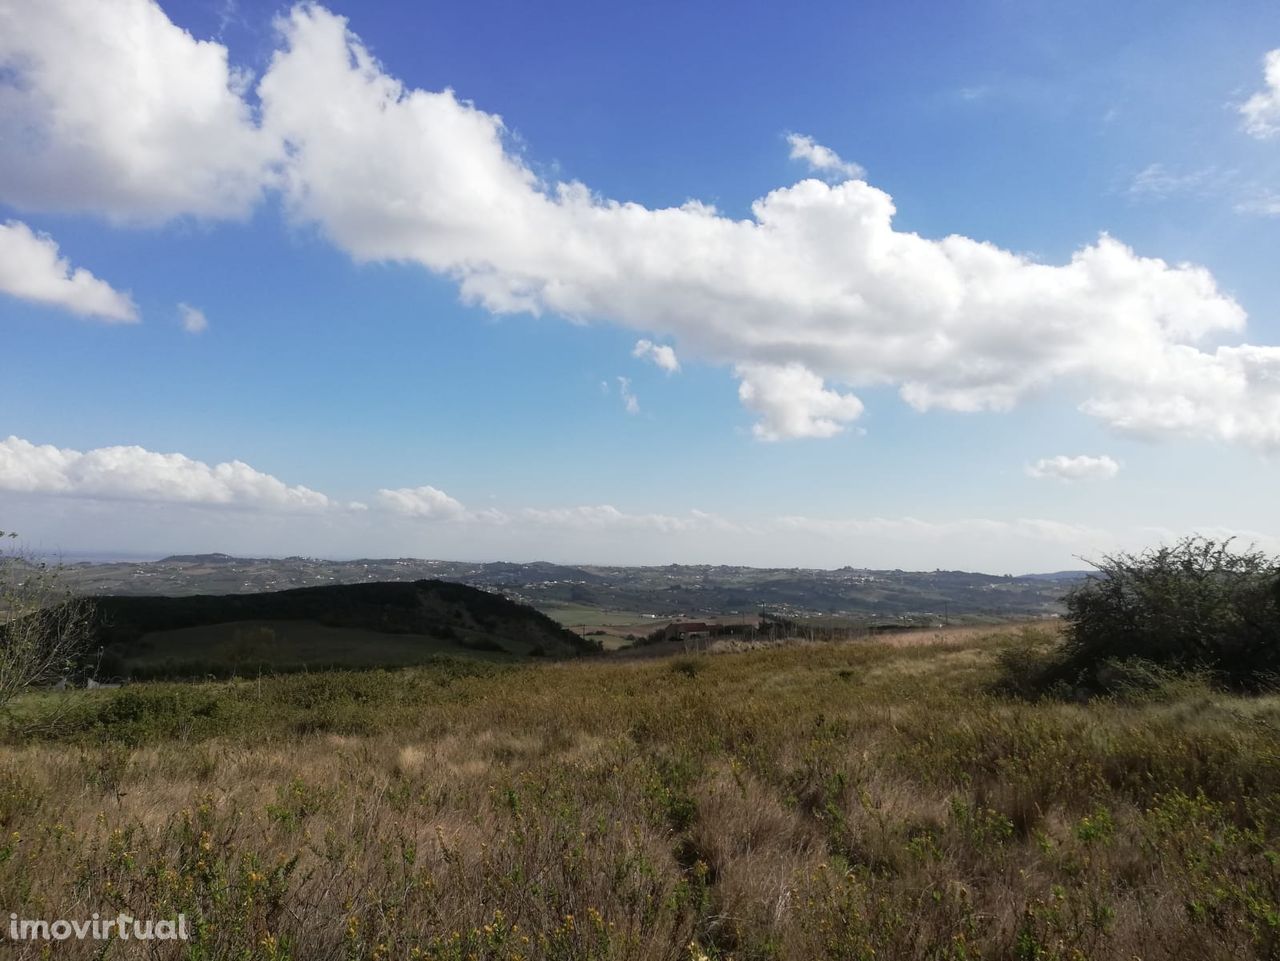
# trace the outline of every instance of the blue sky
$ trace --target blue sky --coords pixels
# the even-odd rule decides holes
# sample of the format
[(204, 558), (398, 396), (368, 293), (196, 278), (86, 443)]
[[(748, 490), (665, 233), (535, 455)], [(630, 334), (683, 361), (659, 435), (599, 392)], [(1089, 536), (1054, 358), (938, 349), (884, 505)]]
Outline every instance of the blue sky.
[[(1265, 60), (1280, 44), (1280, 11), (1272, 4), (868, 4), (672, 4), (277, 4), (119, 1), (91, 11), (56, 0), (25, 16), (0, 9), (0, 348), (6, 362), (0, 443), (0, 529), (17, 529), (40, 549), (133, 553), (215, 550), (243, 553), (970, 568), (1012, 572), (1076, 566), (1075, 557), (1204, 530), (1280, 546), (1276, 456), (1280, 439), (1280, 84)], [(672, 349), (667, 371), (638, 342)], [(203, 329), (184, 329), (182, 304), (199, 312)]]

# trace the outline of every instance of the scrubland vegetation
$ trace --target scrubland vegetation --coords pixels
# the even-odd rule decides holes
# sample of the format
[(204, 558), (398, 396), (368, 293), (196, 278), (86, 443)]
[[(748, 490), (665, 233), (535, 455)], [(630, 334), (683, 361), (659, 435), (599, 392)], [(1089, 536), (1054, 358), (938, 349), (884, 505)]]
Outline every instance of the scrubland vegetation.
[[(638, 659), (525, 660), (439, 657), (407, 668), (287, 673), (195, 683), (146, 682), (104, 691), (30, 689), (67, 647), (63, 618), (14, 616), (27, 608), (10, 601), (3, 652), (28, 688), (0, 712), (0, 908), (22, 918), (187, 917), (189, 942), (6, 942), (12, 958), (56, 957), (348, 961), (412, 958), (451, 961), (782, 959), (1231, 959), (1280, 957), (1280, 700), (1276, 690), (1280, 572), (1268, 558), (1198, 539), (1137, 556), (1109, 558), (1069, 596), (1063, 626), (797, 641), (777, 637), (741, 653)], [(47, 582), (12, 564), (19, 600)]]
[[(1226, 693), (1193, 678), (1175, 678), (1128, 698), (1028, 701), (995, 691), (1009, 651), (1048, 651), (1059, 643), (1050, 633), (1030, 631), (911, 646), (900, 641), (788, 645), (740, 654), (619, 663), (596, 659), (513, 667), (451, 661), (417, 668), (26, 696), (14, 702), (0, 759), (0, 905), (25, 917), (80, 917), (120, 910), (142, 918), (186, 914), (196, 934), (190, 944), (112, 945), (104, 956), (263, 959), (842, 959), (1240, 959), (1280, 955), (1280, 698)], [(64, 943), (56, 956), (94, 956), (92, 944)], [(7, 944), (11, 957), (41, 957), (38, 944)]]
[(1127, 695), (1155, 689), (1183, 677), (1196, 676), (1211, 686), (1237, 690), (1268, 690), (1280, 686), (1280, 561), (1252, 548), (1238, 549), (1231, 542), (1194, 537), (1140, 553), (1104, 557), (1090, 576), (1066, 594), (1065, 643), (1051, 651), (1012, 653), (1005, 658), (1004, 688), (1016, 694), (1060, 696), (1114, 693)]

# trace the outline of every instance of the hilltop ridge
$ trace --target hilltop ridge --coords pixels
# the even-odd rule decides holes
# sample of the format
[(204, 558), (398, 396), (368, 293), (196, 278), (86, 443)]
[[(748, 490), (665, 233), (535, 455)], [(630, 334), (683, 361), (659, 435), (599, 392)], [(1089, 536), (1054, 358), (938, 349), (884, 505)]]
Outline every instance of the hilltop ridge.
[(315, 586), (270, 592), (213, 595), (159, 596), (100, 595), (92, 598), (95, 614), (95, 647), (101, 650), (111, 675), (183, 675), (260, 670), (272, 671), (340, 666), (390, 666), (419, 663), (439, 655), (503, 657), (566, 657), (596, 650), (594, 644), (565, 629), (543, 613), (492, 592), (439, 580)]
[(1084, 574), (1080, 572), (1010, 576), (957, 571), (911, 571), (866, 569), (758, 568), (730, 565), (617, 566), (613, 565), (496, 562), (484, 563), (408, 558), (363, 559), (339, 561), (310, 558), (242, 558), (218, 554), (176, 554), (154, 562), (79, 563), (68, 567), (70, 581), (81, 591), (105, 595), (244, 594), (312, 586), (433, 579), (451, 581), (495, 592), (555, 615), (564, 623), (590, 622), (590, 618), (574, 619), (581, 609), (632, 612), (640, 619), (685, 616), (734, 616), (767, 610), (794, 616), (842, 616), (867, 619), (971, 617), (992, 618), (1047, 616), (1061, 612), (1060, 599)]

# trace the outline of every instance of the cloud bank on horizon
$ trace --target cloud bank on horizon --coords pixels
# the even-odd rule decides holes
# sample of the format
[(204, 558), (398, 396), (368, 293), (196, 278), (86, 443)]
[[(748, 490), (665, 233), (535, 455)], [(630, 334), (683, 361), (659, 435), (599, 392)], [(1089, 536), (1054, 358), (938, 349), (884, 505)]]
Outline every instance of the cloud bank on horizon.
[(94, 499), (309, 510), (326, 509), (337, 506), (330, 498), (306, 487), (289, 485), (238, 460), (212, 465), (175, 453), (158, 453), (136, 446), (113, 446), (84, 452), (47, 445), (37, 445), (14, 435), (0, 442), (0, 491), (19, 493), (84, 497)]
[[(335, 543), (361, 544), (371, 528), (416, 554), (429, 544), (428, 556), (479, 559), (543, 559), (613, 563), (669, 563), (678, 549), (689, 562), (724, 563), (723, 548), (731, 544), (736, 563), (813, 566), (814, 556), (827, 566), (854, 565), (907, 566), (914, 551), (927, 550), (937, 564), (1017, 573), (1050, 565), (1080, 567), (1079, 559), (1142, 545), (1154, 537), (1170, 539), (1188, 532), (1140, 527), (1117, 531), (1035, 517), (1004, 519), (977, 517), (937, 520), (908, 516), (820, 517), (792, 514), (734, 518), (696, 509), (675, 513), (625, 511), (610, 504), (473, 509), (434, 485), (378, 490), (372, 504), (343, 502), (305, 486), (289, 483), (239, 461), (210, 464), (175, 453), (160, 453), (132, 445), (81, 451), (37, 444), (12, 436), (0, 441), (0, 492), (62, 502), (67, 510), (51, 514), (50, 534), (80, 532), (79, 548), (111, 549), (119, 531), (112, 525), (145, 530), (154, 550), (184, 550), (188, 543), (172, 536), (175, 530), (203, 530), (208, 549), (343, 556), (367, 556), (359, 546), (344, 552)], [(1047, 476), (1105, 474), (1107, 457), (1053, 458)], [(1205, 526), (1198, 532), (1217, 537), (1236, 536), (1270, 550), (1280, 550), (1280, 538), (1252, 531)], [(163, 508), (160, 513), (116, 511), (120, 502)], [(975, 543), (992, 553), (974, 560)]]
[[(673, 342), (670, 355), (730, 367), (740, 381), (739, 398), (758, 418), (753, 435), (765, 441), (838, 435), (863, 414), (857, 390), (891, 385), (915, 410), (1000, 411), (1052, 388), (1113, 429), (1140, 435), (1206, 438), (1280, 450), (1280, 347), (1242, 343), (1246, 314), (1204, 268), (1145, 257), (1106, 234), (1078, 249), (1067, 264), (1052, 265), (961, 235), (932, 239), (895, 228), (893, 199), (861, 178), (863, 171), (803, 134), (790, 135), (791, 154), (823, 176), (773, 190), (753, 204), (751, 218), (736, 220), (697, 200), (662, 210), (602, 198), (583, 183), (541, 180), (511, 146), (503, 120), (447, 91), (411, 90), (385, 71), (344, 19), (316, 4), (299, 4), (277, 21), (278, 46), (260, 78), (233, 67), (225, 46), (186, 34), (151, 0), (92, 6), (53, 0), (30, 8), (0, 7), (0, 138), (24, 147), (0, 154), (0, 200), (24, 210), (87, 213), (124, 225), (147, 226), (181, 217), (243, 220), (266, 198), (278, 195), (294, 221), (312, 225), (357, 262), (409, 262), (454, 279), (464, 300), (496, 313), (551, 313), (580, 321), (610, 323)], [(57, 296), (105, 319), (130, 320), (126, 298), (91, 276), (62, 268), (64, 284), (93, 288), (93, 295)], [(1276, 54), (1267, 58), (1267, 89), (1240, 107), (1249, 133), (1269, 136), (1276, 119)], [(646, 357), (669, 370), (666, 353)]]

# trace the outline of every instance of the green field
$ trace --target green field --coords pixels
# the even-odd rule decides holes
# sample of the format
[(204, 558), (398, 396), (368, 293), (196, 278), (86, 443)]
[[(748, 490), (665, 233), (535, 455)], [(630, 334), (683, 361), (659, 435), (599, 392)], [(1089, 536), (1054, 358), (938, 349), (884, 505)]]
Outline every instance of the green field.
[(538, 609), (565, 627), (574, 628), (585, 625), (590, 626), (615, 626), (620, 627), (648, 625), (650, 629), (666, 622), (662, 618), (646, 617), (640, 612), (612, 610), (581, 605), (539, 604)]
[[(615, 651), (631, 646), (638, 639), (642, 639), (671, 623), (673, 619), (665, 617), (647, 617), (639, 612), (598, 609), (582, 605), (539, 605), (539, 610), (563, 626), (600, 641), (606, 651)], [(757, 618), (735, 615), (699, 617), (695, 619), (710, 624), (726, 624), (755, 623)]]
[(599, 641), (605, 651), (616, 651), (627, 647), (634, 643), (633, 638), (642, 637), (666, 623), (665, 619), (647, 617), (637, 612), (600, 609), (582, 605), (540, 604), (538, 609), (566, 628)]

